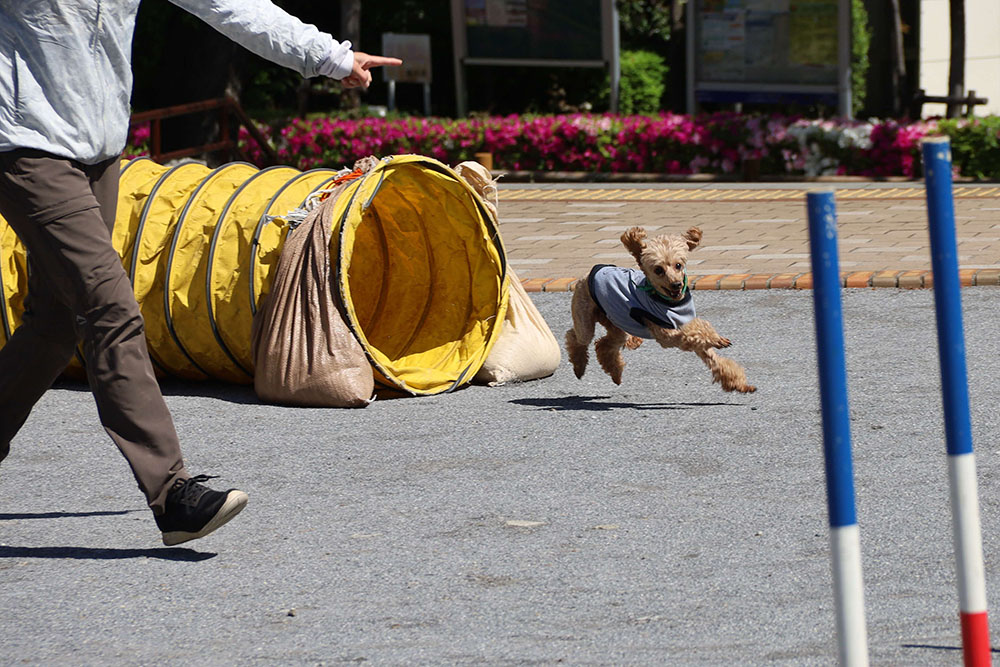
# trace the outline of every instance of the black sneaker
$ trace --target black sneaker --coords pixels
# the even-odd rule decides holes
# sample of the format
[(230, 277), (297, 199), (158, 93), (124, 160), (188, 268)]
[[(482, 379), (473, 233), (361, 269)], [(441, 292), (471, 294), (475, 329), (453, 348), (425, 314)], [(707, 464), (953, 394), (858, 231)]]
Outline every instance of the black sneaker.
[(247, 494), (239, 490), (231, 489), (225, 492), (215, 491), (201, 484), (215, 476), (200, 475), (186, 479), (177, 479), (169, 491), (166, 500), (164, 513), (155, 517), (156, 522), (162, 533), (163, 545), (170, 546), (206, 536), (232, 519), (244, 508), (248, 500)]

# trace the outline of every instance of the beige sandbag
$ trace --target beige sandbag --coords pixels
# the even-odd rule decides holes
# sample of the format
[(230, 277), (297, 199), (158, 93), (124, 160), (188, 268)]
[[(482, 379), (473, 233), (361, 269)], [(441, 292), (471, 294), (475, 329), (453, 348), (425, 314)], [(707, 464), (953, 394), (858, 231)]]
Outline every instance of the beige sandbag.
[[(531, 300), (512, 269), (508, 268), (509, 284), (509, 303), (500, 336), (475, 378), (479, 382), (495, 385), (515, 381), (524, 381), (548, 376), (554, 373), (561, 361), (561, 347), (539, 311)], [(454, 170), (481, 195), (494, 217), (498, 212), (498, 197), (496, 183), (488, 169), (476, 162), (468, 161), (459, 164)]]
[(500, 336), (475, 378), (477, 382), (497, 385), (509, 382), (532, 380), (552, 375), (559, 366), (561, 359), (561, 347), (549, 327), (512, 270), (508, 269), (509, 279), (509, 303)]
[(337, 196), (346, 184), (334, 189), (325, 200), (310, 212), (300, 226), (289, 232), (277, 265), (269, 294), (253, 320), (252, 348), (255, 366), (254, 384), (257, 395), (264, 401), (291, 405), (325, 407), (363, 407), (371, 401), (374, 389), (374, 379), (371, 365), (361, 345), (347, 326), (338, 308), (339, 297), (331, 271), (330, 252), (331, 216)]
[(484, 201), (494, 217), (498, 219), (498, 191), (496, 185), (497, 179), (493, 179), (490, 171), (480, 163), (473, 161), (464, 161), (454, 168), (455, 172), (474, 188)]

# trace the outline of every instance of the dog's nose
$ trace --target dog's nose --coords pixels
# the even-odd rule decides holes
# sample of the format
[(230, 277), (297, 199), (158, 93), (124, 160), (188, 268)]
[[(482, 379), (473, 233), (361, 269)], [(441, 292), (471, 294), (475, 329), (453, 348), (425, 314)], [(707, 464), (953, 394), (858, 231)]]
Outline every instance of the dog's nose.
[(683, 287), (683, 282), (679, 281), (674, 281), (676, 282), (671, 283), (671, 288), (674, 290), (679, 290)]

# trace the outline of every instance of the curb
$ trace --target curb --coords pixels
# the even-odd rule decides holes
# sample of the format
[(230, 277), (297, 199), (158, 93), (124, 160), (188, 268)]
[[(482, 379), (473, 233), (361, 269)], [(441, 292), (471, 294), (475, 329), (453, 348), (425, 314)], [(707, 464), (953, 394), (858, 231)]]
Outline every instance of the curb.
[(692, 184), (715, 183), (735, 183), (744, 182), (742, 178), (736, 175), (698, 174), (685, 175), (642, 172), (625, 173), (603, 172), (534, 171), (524, 170), (509, 170), (497, 169), (492, 172), (494, 178), (505, 184), (558, 184), (571, 185), (605, 183), (627, 184), (632, 183), (660, 184), (667, 183), (688, 183)]
[[(806, 185), (829, 184), (911, 184), (923, 186), (925, 178), (898, 176), (874, 177), (843, 175), (828, 175), (808, 176), (802, 175), (768, 174), (753, 178), (745, 177), (741, 174), (666, 174), (654, 172), (581, 172), (513, 170), (497, 169), (492, 171), (493, 177), (505, 184), (561, 184), (569, 186), (587, 184), (686, 184), (697, 185), (710, 184), (731, 185), (775, 184)], [(1000, 181), (991, 179), (980, 180), (969, 177), (958, 176), (953, 178), (954, 183), (964, 185), (996, 185)]]
[[(764, 289), (812, 289), (812, 272), (799, 273), (761, 274), (716, 274), (690, 277), (690, 289), (695, 290), (717, 290), (738, 291)], [(840, 272), (841, 286), (845, 288), (878, 288), (923, 289), (933, 287), (933, 273), (929, 270), (884, 270), (877, 271)], [(570, 292), (582, 278), (528, 278), (520, 282), (527, 293), (555, 292)], [(964, 287), (981, 286), (1000, 286), (1000, 269), (961, 269), (959, 273), (960, 285)]]

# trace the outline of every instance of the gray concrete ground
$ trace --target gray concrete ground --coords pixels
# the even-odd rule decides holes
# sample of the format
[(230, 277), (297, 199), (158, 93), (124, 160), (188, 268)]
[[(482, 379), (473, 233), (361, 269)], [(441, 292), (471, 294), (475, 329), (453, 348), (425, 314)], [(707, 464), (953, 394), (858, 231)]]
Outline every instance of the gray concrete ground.
[[(472, 387), (437, 397), (380, 400), (363, 410), (299, 409), (260, 405), (249, 388), (215, 385), (165, 386), (192, 472), (221, 474), (218, 485), (243, 487), (251, 496), (246, 511), (216, 534), (182, 547), (164, 548), (123, 461), (99, 427), (91, 396), (81, 385), (61, 384), (46, 395), (17, 438), (0, 474), (0, 663), (50, 665), (310, 665), (361, 662), (388, 665), (489, 664), (660, 665), (834, 665), (836, 657), (810, 291), (697, 292), (698, 311), (736, 342), (728, 354), (744, 364), (760, 391), (749, 396), (723, 393), (693, 356), (647, 344), (629, 355), (624, 384), (616, 386), (594, 366), (578, 381), (565, 361), (551, 378), (501, 387)], [(931, 290), (846, 290), (844, 296), (853, 436), (871, 658), (875, 665), (959, 665), (958, 615)], [(1000, 602), (1000, 419), (995, 378), (1000, 374), (1000, 339), (995, 335), (1000, 288), (963, 289), (973, 423), (978, 460), (989, 601)], [(569, 324), (568, 293), (532, 294), (558, 338)]]

